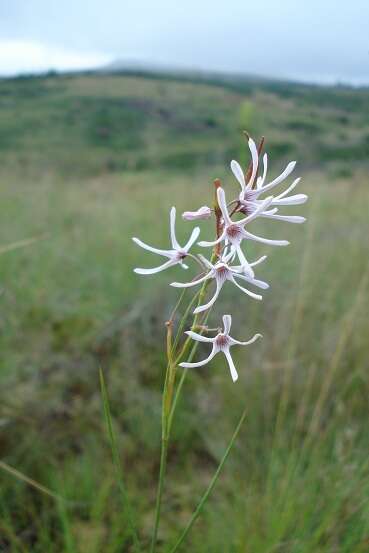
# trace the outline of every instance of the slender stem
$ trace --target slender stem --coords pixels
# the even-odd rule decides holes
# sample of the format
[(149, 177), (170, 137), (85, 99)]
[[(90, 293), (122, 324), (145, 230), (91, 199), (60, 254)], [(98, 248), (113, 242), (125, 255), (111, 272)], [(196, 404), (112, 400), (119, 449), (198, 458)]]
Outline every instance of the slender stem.
[(152, 539), (150, 549), (150, 553), (154, 553), (157, 541), (157, 537), (160, 519), (161, 511), (162, 497), (165, 478), (166, 469), (167, 463), (168, 441), (167, 436), (162, 436), (161, 447), (161, 454), (160, 463), (159, 478), (157, 494), (156, 502), (156, 506), (154, 527)]
[[(168, 362), (164, 386), (162, 404), (162, 427), (161, 450), (159, 477), (156, 501), (155, 516), (154, 526), (150, 549), (150, 553), (154, 553), (157, 541), (158, 532), (160, 521), (162, 499), (167, 463), (167, 458), (170, 430), (175, 407), (178, 400), (178, 390), (174, 393), (174, 389), (176, 369), (179, 360), (185, 352), (191, 339), (187, 339), (183, 347), (179, 356), (173, 359), (172, 327), (171, 320), (167, 328), (167, 352)], [(203, 300), (208, 282), (205, 280), (198, 296), (198, 301), (197, 305), (200, 305)], [(200, 316), (196, 313), (192, 326), (196, 325)], [(191, 307), (197, 296), (197, 294), (190, 303)], [(187, 309), (184, 317), (188, 315), (189, 309)], [(183, 374), (181, 380), (183, 386)]]
[(170, 551), (170, 553), (175, 553), (179, 548), (182, 544), (193, 525), (199, 516), (207, 501), (218, 479), (224, 465), (229, 455), (243, 423), (246, 417), (246, 409), (242, 415), (237, 426), (229, 444), (225, 452), (213, 477), (211, 480), (207, 489), (203, 495), (197, 507), (193, 513), (188, 523), (174, 546)]

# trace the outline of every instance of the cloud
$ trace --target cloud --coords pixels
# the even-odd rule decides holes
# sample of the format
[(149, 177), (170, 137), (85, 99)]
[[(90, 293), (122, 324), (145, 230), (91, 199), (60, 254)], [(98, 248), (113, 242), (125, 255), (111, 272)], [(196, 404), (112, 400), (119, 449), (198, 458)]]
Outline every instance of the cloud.
[(0, 40), (0, 74), (6, 76), (16, 75), (22, 73), (27, 73), (42, 72), (50, 70), (73, 70), (95, 68), (106, 64), (112, 60), (108, 55), (97, 52), (87, 52), (79, 51), (57, 46), (46, 45), (40, 42), (27, 40)]

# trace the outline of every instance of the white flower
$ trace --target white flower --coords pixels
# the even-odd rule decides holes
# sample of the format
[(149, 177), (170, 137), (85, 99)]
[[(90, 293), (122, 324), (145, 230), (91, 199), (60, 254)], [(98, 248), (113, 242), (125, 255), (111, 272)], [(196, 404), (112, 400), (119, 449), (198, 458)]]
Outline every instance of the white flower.
[(208, 219), (210, 218), (212, 214), (212, 209), (207, 206), (203, 206), (198, 209), (199, 210), (193, 211), (187, 211), (182, 214), (182, 218), (185, 220), (190, 221), (201, 219)]
[(235, 382), (238, 378), (238, 374), (229, 350), (232, 345), (248, 345), (254, 342), (263, 335), (259, 334), (255, 334), (250, 340), (243, 342), (236, 340), (229, 335), (232, 321), (231, 315), (223, 315), (223, 325), (224, 327), (223, 332), (219, 332), (215, 337), (209, 338), (192, 331), (188, 331), (185, 333), (194, 340), (202, 342), (212, 343), (212, 349), (210, 355), (205, 359), (199, 362), (191, 363), (184, 362), (180, 363), (180, 366), (186, 368), (193, 368), (202, 366), (206, 364), (219, 352), (223, 352), (227, 360), (233, 382)]
[(170, 213), (170, 236), (172, 247), (170, 250), (164, 250), (152, 247), (141, 241), (141, 240), (133, 236), (132, 240), (141, 247), (149, 251), (160, 255), (169, 259), (167, 261), (158, 267), (147, 269), (137, 268), (133, 270), (137, 273), (145, 275), (157, 273), (179, 263), (183, 269), (189, 268), (183, 263), (183, 259), (187, 256), (190, 249), (197, 239), (200, 233), (199, 227), (197, 227), (193, 230), (189, 239), (185, 246), (181, 247), (176, 239), (175, 230), (175, 223), (176, 211), (175, 207), (172, 207)]
[[(181, 288), (191, 287), (201, 283), (209, 279), (214, 279), (216, 284), (216, 290), (214, 295), (209, 302), (196, 308), (193, 313), (195, 314), (209, 309), (216, 301), (225, 282), (229, 280), (243, 292), (256, 300), (262, 300), (262, 296), (251, 291), (241, 286), (236, 280), (238, 278), (262, 289), (266, 289), (270, 287), (266, 282), (258, 280), (248, 275), (244, 275), (244, 266), (230, 266), (228, 262), (234, 255), (232, 250), (228, 255), (218, 260), (214, 265), (201, 255), (199, 256), (204, 264), (209, 270), (205, 275), (188, 283), (173, 282), (170, 286)], [(256, 261), (250, 264), (250, 268), (266, 260), (266, 256), (263, 256)]]
[[(254, 185), (259, 163), (257, 148), (251, 137), (248, 142), (252, 158), (252, 173), (249, 181), (246, 183), (244, 174), (242, 169), (238, 162), (233, 159), (231, 163), (231, 170), (241, 186), (241, 191), (239, 196), (239, 200), (242, 205), (240, 211), (248, 215), (258, 208), (260, 201), (259, 196), (264, 193), (268, 192), (277, 186), (282, 182), (291, 174), (295, 167), (296, 163), (295, 161), (290, 162), (282, 173), (276, 178), (268, 184), (264, 184), (266, 179), (268, 163), (268, 158), (266, 153), (263, 157), (263, 175), (258, 177), (256, 183), (256, 188)], [(286, 190), (278, 195), (273, 197), (270, 206), (275, 207), (286, 205), (296, 205), (303, 204), (307, 199), (307, 195), (303, 194), (288, 195), (297, 185), (301, 179), (297, 178), (293, 182)], [(289, 216), (276, 214), (278, 210), (265, 211), (259, 212), (259, 216), (295, 223), (301, 223), (305, 221), (305, 218), (300, 216)]]
[[(270, 245), (283, 246), (290, 244), (285, 240), (271, 240), (257, 236), (244, 229), (245, 225), (249, 223), (266, 210), (273, 200), (272, 196), (258, 203), (255, 209), (246, 217), (237, 221), (232, 221), (228, 211), (224, 190), (220, 186), (217, 191), (218, 202), (222, 213), (224, 226), (223, 231), (217, 240), (211, 242), (203, 241), (199, 242), (199, 246), (206, 247), (215, 245), (225, 240), (227, 244), (229, 243), (237, 254), (240, 262), (243, 267), (243, 271), (253, 277), (254, 273), (251, 267), (241, 249), (241, 242), (245, 239), (253, 240)], [(272, 209), (272, 212), (277, 211)]]

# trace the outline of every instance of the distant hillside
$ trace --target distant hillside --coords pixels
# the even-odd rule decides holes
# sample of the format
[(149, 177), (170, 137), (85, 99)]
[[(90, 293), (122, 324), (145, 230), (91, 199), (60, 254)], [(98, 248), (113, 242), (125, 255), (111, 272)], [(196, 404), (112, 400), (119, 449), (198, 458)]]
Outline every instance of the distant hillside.
[(344, 173), (359, 164), (369, 164), (369, 90), (344, 87), (321, 87), (262, 79), (231, 76), (147, 72), (133, 69), (123, 73), (119, 71), (17, 78), (0, 81), (0, 166), (35, 172), (56, 171), (66, 175), (89, 175), (95, 173), (163, 168), (171, 170), (192, 170), (204, 166), (228, 163), (232, 157), (241, 155), (240, 130), (246, 129), (257, 137), (265, 134), (269, 150), (274, 158), (298, 158), (306, 169), (328, 164)]

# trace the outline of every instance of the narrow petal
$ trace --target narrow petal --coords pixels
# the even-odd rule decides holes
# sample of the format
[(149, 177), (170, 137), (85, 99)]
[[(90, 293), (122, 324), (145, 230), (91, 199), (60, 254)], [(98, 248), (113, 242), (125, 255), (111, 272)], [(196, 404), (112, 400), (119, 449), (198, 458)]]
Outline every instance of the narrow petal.
[(198, 256), (205, 266), (209, 268), (211, 271), (214, 267), (215, 266), (201, 254), (198, 255)]
[(133, 236), (132, 240), (138, 245), (144, 249), (153, 253), (155, 253), (164, 256), (169, 257), (173, 256), (171, 250), (164, 250), (160, 249), (150, 246), (139, 239)]
[(233, 160), (232, 160), (230, 165), (233, 174), (239, 183), (243, 191), (245, 190), (246, 186), (245, 178), (244, 173), (240, 165), (237, 161)]
[(232, 221), (229, 215), (226, 200), (225, 193), (223, 189), (224, 188), (219, 187), (217, 190), (217, 197), (219, 205), (220, 208), (226, 225), (231, 225)]
[(215, 338), (207, 337), (192, 331), (186, 331), (185, 334), (186, 334), (194, 340), (201, 342), (214, 342)]
[(179, 250), (180, 246), (177, 241), (175, 233), (175, 226), (176, 212), (176, 208), (172, 207), (170, 211), (170, 235), (172, 246), (174, 249)]
[(227, 360), (229, 367), (231, 375), (233, 382), (236, 382), (238, 378), (238, 374), (231, 355), (229, 348), (227, 348), (223, 350), (223, 352)]
[(246, 186), (246, 189), (251, 189), (253, 185), (257, 171), (259, 158), (257, 149), (254, 141), (250, 138), (249, 137), (248, 143), (252, 158), (252, 173), (249, 181)]
[(267, 289), (269, 288), (269, 284), (264, 281), (253, 278), (251, 278), (243, 274), (237, 274), (236, 273), (235, 278), (241, 278), (241, 279), (246, 281), (262, 289)]
[(290, 173), (294, 170), (296, 163), (296, 161), (291, 161), (287, 166), (285, 170), (275, 179), (268, 184), (262, 187), (261, 189), (264, 193), (265, 192), (270, 190), (279, 184), (288, 177)]
[(253, 278), (255, 273), (244, 255), (240, 245), (239, 245), (235, 248), (242, 268), (242, 272), (246, 272), (249, 274), (251, 278)]
[(242, 291), (254, 299), (258, 300), (262, 300), (262, 296), (258, 294), (256, 294), (238, 284), (234, 277), (233, 279), (232, 277), (232, 282)]
[(245, 238), (253, 240), (262, 243), (269, 244), (267, 245), (284, 246), (289, 245), (289, 242), (286, 240), (273, 240), (260, 237), (253, 234), (249, 232), (244, 230), (244, 234)]
[(220, 236), (219, 238), (214, 241), (209, 242), (207, 241), (200, 241), (198, 244), (199, 246), (204, 247), (211, 247), (218, 244), (224, 240), (226, 234), (225, 229)]
[(201, 361), (193, 363), (183, 362), (178, 365), (184, 368), (193, 368), (200, 367), (205, 365), (209, 362), (211, 361), (218, 351), (218, 347), (217, 349), (214, 343), (211, 352), (207, 358)]
[(198, 306), (193, 312), (193, 314), (196, 314), (205, 311), (211, 307), (215, 302), (218, 297), (220, 292), (223, 285), (223, 283), (222, 283), (217, 280), (216, 281), (216, 290), (213, 296), (209, 301), (208, 303), (201, 306)]
[(232, 316), (228, 314), (224, 315), (223, 314), (222, 321), (223, 319), (223, 324), (224, 334), (226, 334), (228, 335), (230, 331), (232, 322)]
[(297, 185), (300, 182), (301, 178), (301, 177), (297, 178), (296, 178), (288, 188), (284, 191), (278, 195), (277, 194), (276, 199), (280, 199), (288, 195)]
[(263, 176), (258, 178), (257, 181), (257, 189), (260, 189), (264, 183), (266, 178), (268, 163), (268, 157), (266, 153), (265, 153), (263, 157)]
[(210, 278), (212, 278), (213, 275), (211, 273), (207, 273), (206, 275), (200, 278), (190, 282), (186, 283), (174, 282), (170, 283), (170, 286), (181, 288), (185, 288), (194, 286)]
[(258, 259), (255, 261), (251, 263), (250, 264), (251, 267), (253, 267), (261, 263), (267, 259), (267, 255), (264, 255), (262, 256)]
[(195, 227), (193, 230), (189, 239), (185, 246), (183, 248), (184, 251), (188, 252), (192, 246), (196, 241), (200, 233), (200, 229), (199, 227)]
[(262, 334), (257, 333), (249, 340), (244, 342), (242, 341), (235, 340), (234, 338), (230, 337), (229, 338), (232, 345), (249, 345), (253, 343), (258, 339), (263, 337)]
[(148, 269), (140, 268), (136, 268), (135, 267), (134, 272), (138, 274), (145, 275), (155, 274), (160, 272), (178, 263), (179, 262), (177, 262), (173, 260), (168, 260), (168, 261), (161, 265), (157, 267)]
[(268, 218), (293, 223), (302, 223), (306, 221), (306, 218), (301, 216), (289, 216), (285, 215), (269, 214), (262, 214), (261, 216), (265, 218)]
[(273, 202), (271, 203), (274, 205), (299, 205), (303, 204), (307, 201), (308, 197), (307, 195), (303, 194), (297, 194), (292, 196), (280, 198), (278, 197), (274, 198)]

